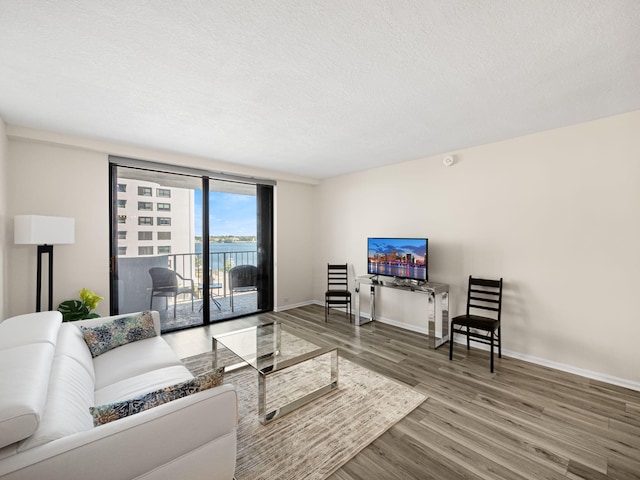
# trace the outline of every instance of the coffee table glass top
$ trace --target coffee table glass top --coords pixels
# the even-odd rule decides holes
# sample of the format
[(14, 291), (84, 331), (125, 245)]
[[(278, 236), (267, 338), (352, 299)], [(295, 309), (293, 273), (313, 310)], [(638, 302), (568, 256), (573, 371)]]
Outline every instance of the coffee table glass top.
[[(227, 333), (214, 335), (214, 349), (216, 341), (238, 357), (245, 363), (262, 373), (278, 370), (299, 360), (319, 354), (326, 349), (298, 337), (291, 333), (287, 327), (276, 321)], [(237, 365), (229, 365), (230, 360), (226, 359), (222, 356), (218, 360), (229, 370)]]

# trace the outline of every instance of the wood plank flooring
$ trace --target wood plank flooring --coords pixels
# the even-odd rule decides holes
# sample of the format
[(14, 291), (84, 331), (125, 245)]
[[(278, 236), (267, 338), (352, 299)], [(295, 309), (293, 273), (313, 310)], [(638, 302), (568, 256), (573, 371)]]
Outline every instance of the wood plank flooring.
[(448, 344), (436, 350), (429, 349), (424, 335), (377, 322), (355, 327), (342, 312), (333, 311), (325, 324), (323, 307), (312, 305), (281, 312), (262, 314), (219, 324), (164, 335), (182, 358), (211, 350), (211, 333), (278, 319), (296, 330), (296, 335), (322, 346), (338, 345), (341, 356), (412, 387), (428, 396), (425, 402), (332, 475), (331, 480), (408, 479), (622, 479), (640, 479), (640, 392), (596, 381), (511, 358), (496, 359), (495, 373), (489, 373), (489, 353), (478, 349), (467, 351), (463, 345), (456, 344), (452, 363), (448, 358)]

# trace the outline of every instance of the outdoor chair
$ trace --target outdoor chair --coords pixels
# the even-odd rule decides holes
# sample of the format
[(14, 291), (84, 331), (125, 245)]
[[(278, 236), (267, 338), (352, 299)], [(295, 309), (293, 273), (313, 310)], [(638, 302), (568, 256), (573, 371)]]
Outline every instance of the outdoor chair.
[(154, 297), (165, 297), (166, 305), (165, 309), (168, 309), (168, 298), (172, 297), (174, 301), (173, 317), (176, 318), (176, 304), (177, 296), (183, 294), (191, 295), (192, 311), (194, 308), (194, 300), (195, 290), (193, 280), (185, 278), (173, 270), (161, 267), (153, 267), (148, 270), (152, 280), (152, 284), (150, 304), (151, 311)]
[(229, 280), (230, 298), (231, 310), (234, 311), (234, 293), (241, 292), (245, 292), (257, 290), (258, 270), (256, 266), (250, 265), (239, 265), (229, 269)]

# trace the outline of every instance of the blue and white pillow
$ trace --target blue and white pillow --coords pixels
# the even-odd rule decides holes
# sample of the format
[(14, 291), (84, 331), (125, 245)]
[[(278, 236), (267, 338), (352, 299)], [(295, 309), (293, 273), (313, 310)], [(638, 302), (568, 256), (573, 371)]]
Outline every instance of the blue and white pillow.
[(222, 384), (224, 377), (224, 368), (219, 368), (208, 371), (190, 380), (162, 388), (158, 390), (144, 394), (132, 399), (103, 405), (96, 407), (90, 407), (90, 412), (93, 418), (94, 426), (98, 426), (112, 421), (132, 415), (180, 398), (202, 391), (209, 389)]
[(118, 318), (93, 327), (80, 326), (85, 341), (91, 353), (94, 358), (114, 348), (143, 339), (150, 338), (157, 335), (153, 322), (151, 312), (147, 311), (135, 316)]

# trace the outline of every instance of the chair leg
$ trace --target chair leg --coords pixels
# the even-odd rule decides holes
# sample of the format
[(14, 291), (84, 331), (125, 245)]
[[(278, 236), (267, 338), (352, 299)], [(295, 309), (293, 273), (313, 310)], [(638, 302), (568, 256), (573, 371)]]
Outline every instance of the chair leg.
[(234, 307), (233, 294), (233, 290), (231, 290), (230, 293), (230, 301), (232, 313), (234, 311)]
[(467, 325), (466, 332), (467, 350), (471, 349), (470, 348), (470, 337), (469, 335), (470, 331), (470, 327), (468, 326)]
[(499, 325), (497, 332), (498, 334), (497, 338), (499, 358), (502, 358), (501, 351), (501, 329)]
[(492, 374), (494, 371), (494, 333), (492, 330), (490, 335), (491, 339), (490, 358), (490, 370)]
[(328, 320), (329, 306), (327, 301), (325, 298), (325, 322), (328, 322)]
[(452, 360), (453, 352), (453, 346), (454, 336), (453, 325), (451, 325), (450, 329), (451, 327), (449, 342), (449, 358), (450, 362)]
[(177, 300), (177, 296), (174, 296), (173, 314), (173, 317), (175, 320), (176, 316), (176, 312)]

